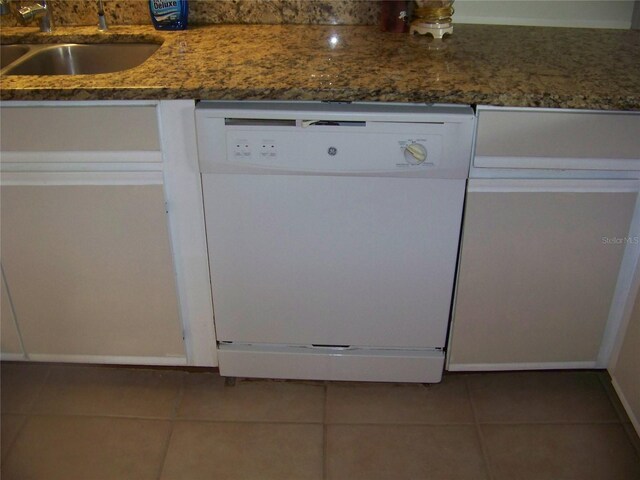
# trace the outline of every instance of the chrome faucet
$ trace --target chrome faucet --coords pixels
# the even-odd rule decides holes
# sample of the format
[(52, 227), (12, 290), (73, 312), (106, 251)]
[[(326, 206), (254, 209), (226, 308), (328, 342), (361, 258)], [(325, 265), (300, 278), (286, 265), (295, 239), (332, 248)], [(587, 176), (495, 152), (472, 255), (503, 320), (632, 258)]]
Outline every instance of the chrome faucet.
[[(23, 25), (27, 25), (35, 19), (39, 19), (40, 32), (52, 32), (54, 24), (51, 9), (51, 2), (46, 0), (41, 0), (26, 6), (20, 6), (15, 13), (17, 18)], [(10, 6), (11, 0), (0, 0), (0, 14), (4, 15), (10, 13)]]

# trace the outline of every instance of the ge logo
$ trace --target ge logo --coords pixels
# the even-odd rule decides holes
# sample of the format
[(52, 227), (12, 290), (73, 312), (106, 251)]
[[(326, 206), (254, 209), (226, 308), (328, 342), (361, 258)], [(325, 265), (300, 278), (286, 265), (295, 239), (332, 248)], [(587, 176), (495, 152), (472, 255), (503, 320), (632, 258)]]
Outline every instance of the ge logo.
[(337, 148), (335, 147), (329, 147), (328, 152), (329, 155), (331, 156), (335, 156), (337, 153)]

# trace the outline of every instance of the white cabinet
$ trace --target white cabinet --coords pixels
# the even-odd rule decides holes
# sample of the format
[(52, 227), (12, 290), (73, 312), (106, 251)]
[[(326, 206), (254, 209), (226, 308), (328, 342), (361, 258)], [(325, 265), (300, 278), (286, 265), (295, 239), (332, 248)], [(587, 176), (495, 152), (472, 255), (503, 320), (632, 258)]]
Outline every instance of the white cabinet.
[(11, 297), (11, 304), (3, 301), (2, 330), (2, 351), (5, 358), (16, 352), (19, 331), (27, 358), (33, 360), (158, 364), (186, 364), (186, 358), (167, 220), (163, 179), (163, 158), (158, 127), (157, 104), (109, 105), (62, 104), (3, 106), (2, 114), (1, 245), (1, 260)]
[(1, 255), (24, 345), (31, 358), (79, 356), (152, 357), (185, 357), (179, 320), (162, 185), (11, 185), (2, 187), (2, 236)]
[(480, 109), (476, 153), (472, 166), (468, 189), (458, 276), (448, 354), (448, 369), (469, 370), (547, 368), (586, 368), (603, 367), (607, 364), (608, 346), (616, 327), (615, 306), (624, 287), (619, 271), (625, 251), (638, 241), (629, 231), (638, 200), (640, 159), (640, 114), (605, 114), (589, 112), (507, 109)]
[(471, 181), (469, 185), (449, 362), (457, 369), (595, 367), (597, 361), (637, 196), (637, 187), (633, 183), (610, 181), (597, 183), (544, 180), (538, 181), (491, 180)]

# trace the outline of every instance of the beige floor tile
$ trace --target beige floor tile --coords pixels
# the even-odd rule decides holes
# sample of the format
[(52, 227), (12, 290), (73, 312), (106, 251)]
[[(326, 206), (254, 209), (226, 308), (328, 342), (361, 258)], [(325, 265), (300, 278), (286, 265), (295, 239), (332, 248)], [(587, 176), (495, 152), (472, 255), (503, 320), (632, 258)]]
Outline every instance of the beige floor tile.
[(93, 480), (112, 479), (116, 480), (129, 479), (157, 479), (171, 426), (169, 421), (63, 416), (32, 416), (27, 421), (3, 465), (3, 480), (58, 479), (89, 479)]
[(182, 382), (183, 372), (167, 370), (134, 369), (94, 366), (53, 366), (49, 376), (33, 409), (37, 413), (58, 414), (110, 415), (132, 416), (151, 418), (169, 418), (174, 412), (176, 401)]
[(27, 417), (23, 415), (3, 414), (0, 420), (0, 438), (1, 458), (3, 460), (10, 449), (20, 429), (23, 425)]
[(249, 423), (226, 423), (175, 421), (174, 427), (161, 478), (165, 480), (181, 479), (190, 480), (198, 479), (289, 480), (322, 479), (323, 431), (321, 425)]
[(222, 378), (216, 374), (188, 374), (185, 380), (185, 386), (178, 414), (178, 418), (219, 420), (226, 421), (314, 422), (321, 423), (323, 419), (324, 399), (324, 386), (301, 382), (263, 381), (238, 381), (235, 386), (225, 386)]
[(482, 425), (483, 438), (495, 480), (637, 480), (640, 476), (640, 461), (629, 441), (621, 424), (588, 424), (562, 425)]
[(616, 412), (596, 374), (591, 372), (519, 372), (470, 375), (467, 378), (478, 421), (490, 423), (497, 422), (529, 423), (542, 422), (585, 422), (590, 423), (619, 421)]
[(347, 383), (330, 383), (327, 390), (327, 423), (353, 423), (432, 424), (473, 423), (474, 419), (464, 377), (460, 375), (444, 376), (442, 383), (426, 386), (417, 384), (369, 384)]
[(486, 471), (475, 426), (458, 426), (338, 425), (331, 425), (327, 431), (327, 471), (329, 480), (376, 480), (380, 479), (397, 480), (411, 479), (432, 480), (479, 480), (487, 478)]
[(41, 389), (50, 367), (48, 364), (20, 362), (12, 363), (3, 363), (0, 368), (1, 396), (0, 402), (2, 413), (28, 413)]

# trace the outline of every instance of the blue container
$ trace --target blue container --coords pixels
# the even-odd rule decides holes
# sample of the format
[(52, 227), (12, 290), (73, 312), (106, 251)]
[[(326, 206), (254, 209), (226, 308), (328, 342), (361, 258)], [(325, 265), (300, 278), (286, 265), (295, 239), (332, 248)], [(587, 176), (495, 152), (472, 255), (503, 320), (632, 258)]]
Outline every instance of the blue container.
[(187, 27), (188, 11), (188, 0), (149, 0), (149, 7), (151, 16), (154, 26), (157, 30), (185, 30)]

